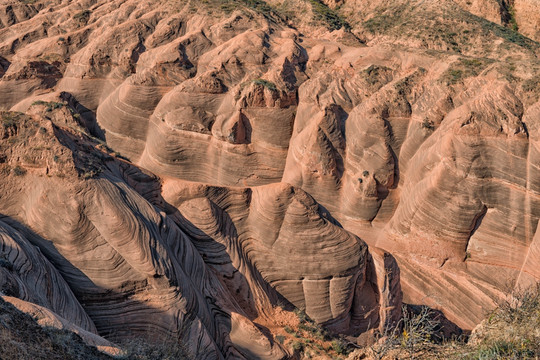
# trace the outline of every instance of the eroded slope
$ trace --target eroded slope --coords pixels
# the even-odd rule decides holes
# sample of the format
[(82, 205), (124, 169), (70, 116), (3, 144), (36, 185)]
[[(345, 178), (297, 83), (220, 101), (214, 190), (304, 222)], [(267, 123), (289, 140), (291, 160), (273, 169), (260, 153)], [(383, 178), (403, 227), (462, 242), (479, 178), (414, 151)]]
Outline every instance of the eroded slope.
[[(252, 322), (261, 316), (271, 318), (274, 305), (283, 300), (306, 311), (310, 317), (339, 332), (355, 334), (392, 321), (400, 302), (399, 287), (387, 271), (396, 265), (376, 246), (394, 253), (400, 267), (405, 300), (437, 307), (463, 328), (473, 328), (508, 287), (523, 286), (538, 279), (539, 155), (539, 43), (511, 29), (513, 23), (494, 7), (489, 14), (479, 12), (480, 5), (449, 1), (328, 3), (334, 10), (319, 2), (205, 2), (62, 1), (27, 4), (12, 1), (2, 7), (0, 38), (2, 107), (28, 114), (5, 113), (2, 143), (5, 182), (0, 212), (14, 220), (59, 272), (101, 335), (112, 336), (174, 334), (193, 344), (192, 352), (209, 357), (282, 357), (288, 353)], [(87, 131), (107, 143), (100, 145), (79, 132)]]

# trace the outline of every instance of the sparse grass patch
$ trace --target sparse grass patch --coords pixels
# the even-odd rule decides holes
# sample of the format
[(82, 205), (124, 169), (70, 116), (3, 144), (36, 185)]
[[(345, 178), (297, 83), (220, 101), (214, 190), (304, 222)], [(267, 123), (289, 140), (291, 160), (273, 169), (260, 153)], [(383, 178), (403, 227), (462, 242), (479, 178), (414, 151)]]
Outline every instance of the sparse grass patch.
[(320, 21), (326, 24), (329, 30), (338, 30), (342, 28), (349, 30), (351, 27), (345, 19), (339, 15), (336, 11), (331, 9), (325, 4), (319, 0), (309, 0), (310, 4), (311, 4), (313, 13), (315, 20)]
[(494, 53), (493, 41), (500, 37), (504, 41), (500, 48), (509, 50), (512, 43), (528, 51), (535, 51), (540, 47), (539, 43), (524, 36), (517, 31), (517, 24), (514, 17), (510, 14), (508, 27), (502, 26), (475, 15), (467, 11), (441, 3), (440, 8), (436, 10), (428, 6), (417, 6), (413, 3), (407, 2), (402, 3), (386, 2), (386, 4), (371, 12), (365, 20), (359, 24), (366, 34), (376, 35), (384, 35), (391, 38), (396, 39), (400, 42), (405, 39), (410, 39), (416, 42), (421, 39), (418, 47), (445, 51), (453, 51), (457, 53), (492, 56), (498, 57), (500, 52)]
[(118, 359), (127, 360), (152, 360), (156, 359), (171, 360), (183, 360), (192, 358), (188, 352), (185, 345), (176, 340), (170, 339), (158, 343), (154, 343), (138, 340), (127, 341), (121, 344), (122, 349), (125, 351), (125, 355), (118, 357)]
[(403, 307), (403, 317), (395, 328), (390, 329), (374, 344), (370, 346), (369, 353), (372, 358), (381, 359), (391, 353), (392, 358), (422, 359), (481, 360), (504, 359), (526, 359), (535, 360), (540, 357), (540, 283), (524, 291), (515, 292), (503, 301), (499, 305), (484, 322), (480, 324), (470, 337), (468, 344), (461, 338), (446, 340), (441, 337), (441, 327), (433, 313), (426, 307)]
[(18, 360), (37, 359), (66, 360), (71, 360), (86, 359), (90, 360), (105, 359), (112, 359), (111, 357), (99, 352), (96, 348), (86, 345), (79, 336), (66, 330), (60, 330), (50, 327), (46, 328), (40, 327), (31, 316), (18, 310), (14, 306), (0, 298), (0, 350), (2, 359)]
[[(40, 60), (50, 63), (58, 62), (62, 62), (66, 59), (61, 54), (55, 53), (46, 53), (48, 54), (44, 54), (39, 57)], [(65, 40), (60, 40), (64, 38), (61, 38), (58, 40), (62, 42)]]
[(284, 329), (284, 331), (290, 334), (293, 334), (294, 332), (294, 331), (291, 327), (287, 326), (285, 326)]
[(511, 28), (504, 27), (479, 17), (475, 17), (480, 24), (485, 34), (488, 33), (492, 33), (496, 36), (508, 41), (519, 46), (529, 50), (537, 49), (540, 45), (538, 43), (524, 36), (515, 30), (513, 24)]
[(298, 351), (299, 352), (303, 351), (304, 347), (304, 345), (299, 341), (295, 341), (294, 343), (293, 341), (292, 347), (294, 351)]
[(524, 81), (521, 86), (523, 91), (530, 94), (535, 101), (540, 97), (540, 75), (536, 75)]
[(346, 349), (347, 349), (346, 345), (340, 340), (338, 339), (334, 339), (332, 342), (332, 348), (337, 354), (341, 355), (346, 353)]
[(282, 19), (284, 18), (278, 9), (263, 0), (204, 0), (200, 1), (190, 2), (190, 12), (196, 13), (201, 7), (205, 9), (208, 14), (212, 14), (216, 11), (225, 13), (227, 15), (235, 11), (243, 8), (252, 10), (267, 17), (278, 19)]
[(363, 23), (363, 27), (369, 32), (373, 34), (378, 33), (386, 33), (391, 29), (398, 26), (402, 25), (405, 20), (404, 14), (406, 13), (407, 7), (406, 5), (393, 5), (388, 7), (387, 11), (381, 11), (375, 12), (373, 17), (364, 22)]
[(267, 88), (272, 91), (276, 91), (277, 89), (276, 85), (272, 82), (267, 80), (261, 79), (256, 79), (252, 81), (254, 84), (263, 86), (263, 87)]
[(384, 32), (388, 30), (394, 26), (392, 17), (383, 13), (379, 15), (375, 16), (368, 20), (363, 24), (368, 31), (373, 34), (380, 32)]
[(205, 1), (203, 0), (202, 3), (208, 6), (209, 5), (215, 7), (219, 5), (220, 10), (228, 14), (244, 6), (264, 15), (270, 15), (275, 12), (275, 9), (263, 0), (242, 0), (238, 1), (230, 0), (220, 0), (218, 4), (208, 0)]
[(268, 4), (265, 1), (261, 0), (241, 0), (246, 6), (264, 14), (268, 14), (275, 10)]
[(65, 104), (58, 102), (50, 101), (50, 102), (39, 100), (35, 101), (30, 105), (35, 106), (46, 106), (46, 111), (49, 112), (50, 112), (57, 109), (62, 108)]
[(2, 125), (4, 129), (12, 128), (16, 127), (21, 117), (22, 113), (16, 112), (7, 111), (1, 113), (1, 117)]
[(457, 84), (467, 78), (471, 77), (478, 76), (487, 65), (493, 62), (492, 60), (484, 59), (479, 59), (475, 58), (471, 59), (464, 58), (460, 58), (457, 62), (453, 63), (442, 76), (442, 80), (449, 85)]
[[(282, 341), (290, 346), (295, 353), (302, 354), (302, 358), (310, 358), (310, 356), (323, 354), (334, 359), (340, 359), (351, 351), (353, 347), (345, 340), (340, 336), (331, 335), (323, 326), (314, 322), (303, 310), (296, 308), (293, 312), (297, 317), (298, 321), (298, 325), (290, 326), (285, 326), (283, 329), (288, 335), (280, 337), (278, 342)], [(275, 340), (278, 341), (277, 335)]]
[(364, 78), (369, 85), (373, 87), (377, 90), (385, 84), (391, 79), (392, 75), (392, 69), (384, 66), (371, 65), (363, 71)]
[(509, 359), (537, 359), (537, 353), (526, 348), (525, 344), (522, 344), (504, 341), (499, 340), (489, 344), (483, 344), (473, 351), (464, 355), (461, 359), (474, 360)]
[(500, 303), (499, 307), (495, 310), (485, 322), (476, 339), (479, 344), (479, 351), (488, 351), (505, 356), (509, 356), (522, 359), (533, 358), (540, 355), (540, 283), (526, 290), (514, 292), (509, 298)]

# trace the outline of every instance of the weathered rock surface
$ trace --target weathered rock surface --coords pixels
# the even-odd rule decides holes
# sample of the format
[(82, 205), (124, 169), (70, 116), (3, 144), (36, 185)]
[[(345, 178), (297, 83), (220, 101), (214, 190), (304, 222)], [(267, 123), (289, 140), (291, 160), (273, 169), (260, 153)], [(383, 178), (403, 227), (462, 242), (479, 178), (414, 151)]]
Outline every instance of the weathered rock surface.
[[(3, 113), (0, 137), (2, 254), (13, 264), (10, 271), (0, 267), (0, 283), (11, 291), (8, 295), (42, 306), (83, 329), (113, 340), (135, 335), (179, 337), (199, 358), (282, 358), (290, 355), (257, 320), (271, 321), (274, 306), (286, 302), (306, 311), (311, 318), (335, 331), (354, 335), (393, 323), (399, 314), (402, 287), (405, 302), (431, 304), (460, 326), (472, 330), (505, 290), (539, 281), (540, 239), (537, 227), (540, 214), (540, 65), (534, 2), (516, 1), (511, 9), (493, 1), (327, 1), (331, 9), (296, 0), (269, 8), (237, 2), (189, 4), (160, 1), (128, 1), (38, 1), (33, 4), (5, 1), (0, 8), (0, 106), (25, 113)], [(309, 7), (315, 21), (290, 27), (288, 15)], [(42, 273), (48, 274), (49, 282), (32, 281)], [(327, 31), (347, 24), (352, 30)], [(511, 30), (514, 19), (522, 34)]]
[(540, 40), (540, 4), (533, 0), (515, 0), (513, 8), (516, 14), (514, 14), (516, 23), (520, 32), (538, 41)]
[(1, 265), (0, 270), (2, 274), (0, 288), (4, 295), (11, 296), (42, 306), (51, 310), (82, 329), (92, 332), (96, 331), (95, 325), (82, 308), (69, 287), (53, 265), (41, 254), (40, 250), (36, 248), (17, 230), (5, 222), (4, 218), (0, 220), (1, 248), (2, 252), (0, 256)]
[(305, 310), (310, 317), (336, 331), (347, 332), (383, 321), (399, 312), (400, 290), (395, 288), (386, 295), (379, 292), (390, 287), (383, 281), (396, 282), (400, 277), (387, 269), (392, 263), (373, 263), (366, 244), (353, 235), (342, 230), (328, 214), (304, 191), (282, 183), (244, 189), (230, 189), (196, 184), (175, 180), (167, 180), (164, 184), (163, 193), (164, 199), (175, 208), (168, 209), (174, 219), (193, 238), (198, 240), (195, 244), (205, 259), (240, 296), (243, 308), (255, 314), (264, 313), (270, 304), (258, 294), (269, 293), (275, 296), (273, 289), (296, 306)]
[[(29, 114), (4, 113), (2, 201), (0, 211), (6, 218), (2, 275), (3, 293), (49, 308), (76, 325), (114, 340), (138, 335), (153, 338), (177, 336), (199, 358), (281, 358), (288, 354), (251, 321), (262, 316), (271, 319), (273, 306), (284, 300), (304, 309), (316, 320), (337, 331), (355, 333), (368, 327), (384, 326), (386, 319), (399, 313), (401, 294), (399, 287), (385, 293), (386, 283), (378, 283), (376, 275), (398, 284), (398, 275), (387, 273), (387, 265), (372, 266), (366, 243), (345, 231), (305, 192), (286, 184), (274, 184), (263, 187), (236, 189), (218, 188), (171, 179), (160, 184), (157, 178), (96, 148), (97, 143), (83, 134), (68, 106), (61, 103), (39, 103), (31, 107)], [(46, 278), (55, 276), (49, 283), (35, 282), (36, 271), (48, 271)], [(41, 294), (51, 294), (49, 299), (35, 298)]]

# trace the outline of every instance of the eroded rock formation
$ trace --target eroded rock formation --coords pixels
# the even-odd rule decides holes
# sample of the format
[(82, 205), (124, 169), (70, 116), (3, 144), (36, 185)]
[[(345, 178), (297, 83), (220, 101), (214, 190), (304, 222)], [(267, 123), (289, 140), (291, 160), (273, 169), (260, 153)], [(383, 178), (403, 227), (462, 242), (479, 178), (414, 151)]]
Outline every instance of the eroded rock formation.
[[(540, 242), (537, 227), (540, 214), (539, 70), (533, 20), (520, 18), (526, 6), (516, 0), (509, 20), (501, 7), (484, 12), (489, 1), (329, 2), (326, 13), (301, 0), (289, 3), (308, 8), (318, 22), (302, 22), (295, 28), (275, 3), (273, 8), (238, 2), (195, 4), (154, 0), (150, 2), (120, 1), (70, 1), (4, 2), (0, 12), (0, 96), (3, 109), (0, 136), (0, 230), (3, 265), (0, 269), (2, 293), (43, 307), (85, 331), (114, 340), (135, 336), (179, 338), (199, 358), (284, 358), (291, 355), (263, 325), (272, 323), (278, 304), (294, 305), (333, 331), (353, 336), (397, 321), (403, 294), (405, 301), (432, 305), (461, 327), (471, 330), (506, 290), (539, 281)], [(515, 19), (523, 34), (510, 30)]]

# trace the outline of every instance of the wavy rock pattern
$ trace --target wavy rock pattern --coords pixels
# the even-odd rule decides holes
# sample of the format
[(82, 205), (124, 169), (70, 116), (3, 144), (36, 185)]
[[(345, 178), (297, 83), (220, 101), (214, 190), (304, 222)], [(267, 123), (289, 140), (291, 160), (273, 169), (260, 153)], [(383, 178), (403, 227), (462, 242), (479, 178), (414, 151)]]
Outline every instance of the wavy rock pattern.
[(60, 315), (72, 323), (89, 332), (96, 332), (95, 325), (83, 309), (69, 287), (53, 265), (43, 256), (39, 250), (32, 245), (26, 237), (2, 219), (0, 223), (1, 247), (2, 252), (0, 256), (1, 265), (0, 270), (2, 274), (0, 290), (3, 294), (21, 299), (47, 308)]
[[(450, 1), (424, 1), (415, 16), (443, 10), (499, 34), (497, 40), (476, 30), (470, 35), (473, 48), (463, 48), (463, 54), (478, 55), (492, 40), (497, 46), (476, 59), (458, 54), (431, 39), (411, 42), (392, 33), (367, 36), (368, 19), (351, 33), (292, 28), (278, 18), (240, 7), (228, 15), (209, 6), (199, 9), (165, 1), (42, 1), (30, 5), (8, 0), (0, 7), (0, 92), (3, 108), (27, 113), (3, 113), (0, 140), (2, 248), (14, 270), (1, 269), (1, 282), (21, 299), (47, 308), (71, 323), (114, 340), (138, 334), (150, 337), (174, 336), (189, 344), (198, 358), (282, 358), (290, 355), (262, 331), (257, 318), (272, 319), (272, 308), (283, 300), (305, 310), (309, 316), (337, 331), (353, 334), (394, 322), (399, 314), (402, 284), (406, 302), (426, 302), (444, 312), (455, 323), (468, 329), (477, 324), (507, 286), (518, 287), (538, 280), (540, 195), (538, 74), (535, 68), (539, 44), (473, 17)], [(386, 2), (376, 1), (344, 1), (343, 7), (358, 15), (386, 9)], [(32, 282), (41, 270), (55, 283), (46, 298), (42, 295), (52, 282)], [(115, 153), (80, 132), (88, 131), (104, 140)], [(488, 58), (514, 52), (515, 56), (507, 62)], [(517, 23), (526, 9), (516, 0)], [(41, 269), (24, 268), (39, 262)]]
[[(40, 248), (40, 252), (26, 242), (7, 225), (3, 227), (6, 234), (3, 238), (8, 270), (2, 269), (3, 292), (49, 308), (71, 322), (116, 340), (136, 335), (152, 337), (179, 337), (198, 358), (247, 357), (278, 358), (283, 356), (283, 351), (271, 343), (245, 316), (241, 308), (229, 299), (228, 291), (208, 268), (189, 237), (178, 228), (165, 214), (161, 213), (112, 171), (104, 168), (99, 178), (87, 180), (75, 176), (50, 178), (33, 171), (20, 178), (15, 175), (8, 176), (4, 189), (7, 201), (2, 203), (2, 213), (17, 221), (31, 235), (32, 243)], [(92, 148), (83, 150), (78, 146), (86, 140), (35, 116), (34, 118), (19, 119), (17, 134), (10, 138), (14, 142), (34, 132), (33, 144), (47, 142), (54, 143), (44, 157), (49, 158), (62, 151), (70, 153), (78, 160), (78, 154), (91, 155)], [(246, 349), (230, 340), (233, 333), (238, 337), (257, 339), (260, 346)], [(57, 139), (66, 145), (51, 140), (41, 130), (48, 126), (54, 128)], [(17, 159), (16, 154), (24, 149), (24, 143), (16, 146), (6, 160), (9, 164)], [(17, 197), (17, 188), (26, 186), (33, 189)], [(42, 277), (42, 282), (33, 280), (43, 271), (48, 271), (50, 275)], [(50, 294), (51, 300), (34, 298), (40, 294)], [(41, 253), (53, 263), (54, 267), (42, 257)], [(21, 273), (18, 279), (12, 272)], [(101, 153), (94, 149), (95, 156)]]
[[(262, 311), (269, 304), (261, 302), (259, 294), (271, 287), (296, 306), (305, 310), (313, 319), (339, 331), (366, 326), (369, 315), (381, 300), (381, 293), (363, 284), (376, 278), (366, 275), (369, 259), (366, 245), (359, 239), (337, 226), (328, 213), (322, 211), (316, 202), (303, 191), (285, 184), (276, 184), (239, 190), (205, 186), (173, 180), (166, 182), (163, 189), (164, 199), (178, 210), (175, 221), (194, 238), (199, 240), (195, 245), (209, 264), (214, 268), (237, 289), (236, 293), (247, 292), (242, 297), (250, 302), (242, 307)], [(362, 299), (376, 299), (366, 307), (353, 306)], [(379, 323), (380, 319), (378, 314), (369, 319), (373, 325)], [(384, 267), (378, 268), (382, 275), (386, 272)], [(382, 318), (387, 317), (383, 310), (381, 314)]]
[[(261, 316), (272, 319), (272, 309), (282, 298), (305, 310), (311, 317), (337, 331), (357, 332), (369, 327), (385, 326), (385, 319), (399, 315), (401, 296), (399, 286), (388, 293), (372, 273), (399, 284), (397, 275), (392, 275), (385, 265), (377, 266), (370, 259), (366, 244), (340, 227), (308, 194), (287, 184), (274, 184), (263, 187), (233, 189), (213, 187), (171, 179), (160, 185), (158, 178), (95, 148), (90, 138), (80, 133), (80, 127), (65, 105), (49, 111), (50, 103), (32, 105), (29, 115), (5, 113), (11, 120), (2, 137), (4, 183), (0, 211), (29, 238), (33, 246), (6, 224), (4, 241), (6, 270), (2, 269), (3, 293), (49, 308), (72, 323), (114, 340), (140, 335), (152, 338), (177, 337), (199, 358), (282, 358), (287, 354), (251, 321)], [(30, 281), (37, 275), (24, 269), (31, 264), (40, 264), (35, 271), (47, 270), (55, 278), (45, 283)], [(51, 299), (34, 298), (40, 293), (50, 293)], [(38, 287), (58, 289), (58, 294)], [(283, 257), (283, 249), (288, 249), (289, 257)]]

